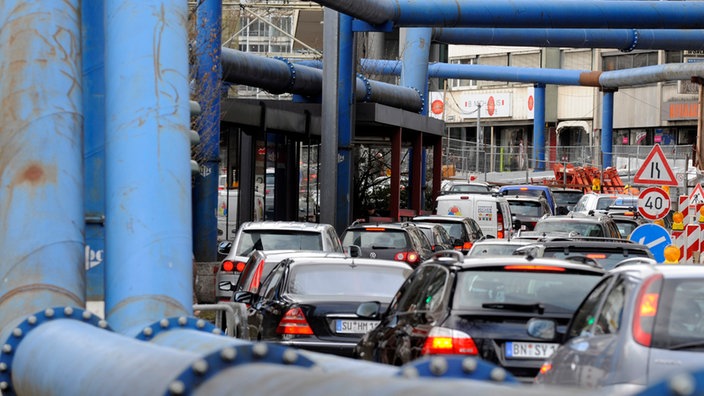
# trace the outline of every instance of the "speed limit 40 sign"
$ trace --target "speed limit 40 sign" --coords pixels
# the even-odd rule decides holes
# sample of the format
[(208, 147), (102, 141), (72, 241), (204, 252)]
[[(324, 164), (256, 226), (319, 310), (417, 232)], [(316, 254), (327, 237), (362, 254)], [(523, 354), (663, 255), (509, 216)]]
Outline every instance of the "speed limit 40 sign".
[(638, 211), (643, 217), (649, 220), (657, 220), (665, 217), (670, 210), (671, 205), (669, 195), (663, 189), (655, 187), (650, 187), (643, 190), (640, 194), (638, 200)]

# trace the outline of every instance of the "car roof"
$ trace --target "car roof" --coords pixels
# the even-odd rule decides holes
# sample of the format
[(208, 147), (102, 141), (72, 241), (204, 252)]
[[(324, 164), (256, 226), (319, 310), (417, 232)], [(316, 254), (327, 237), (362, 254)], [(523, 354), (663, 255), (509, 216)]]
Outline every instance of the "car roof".
[(460, 267), (464, 270), (474, 268), (480, 268), (503, 267), (509, 265), (544, 266), (551, 267), (561, 267), (567, 269), (579, 270), (589, 272), (596, 274), (604, 274), (605, 270), (599, 266), (574, 262), (565, 260), (549, 258), (535, 258), (531, 256), (523, 256), (519, 255), (511, 256), (492, 256), (470, 257), (461, 256), (461, 261), (458, 260), (460, 253), (449, 251), (443, 251), (433, 255), (431, 259), (422, 264), (438, 263), (448, 265), (452, 265)]
[(469, 219), (469, 217), (458, 216), (446, 215), (422, 215), (413, 217), (412, 221), (422, 221), (431, 222), (435, 220), (446, 222), (462, 222), (466, 219)]
[(395, 230), (404, 230), (410, 227), (415, 227), (415, 223), (409, 222), (361, 222), (357, 223), (354, 223), (347, 227), (345, 231), (352, 230), (360, 230), (370, 228), (383, 228)]
[(281, 260), (288, 258), (297, 258), (302, 257), (309, 258), (337, 258), (346, 257), (345, 253), (339, 252), (308, 251), (306, 250), (279, 250), (263, 251), (257, 250), (253, 252), (253, 255), (263, 256), (266, 261)]
[(313, 231), (320, 232), (333, 226), (329, 225), (331, 224), (321, 223), (286, 221), (258, 221), (254, 222), (246, 222), (242, 224), (241, 229), (242, 231), (247, 230), (292, 230)]
[(399, 267), (410, 270), (413, 270), (406, 262), (382, 259), (376, 259), (356, 257), (311, 257), (294, 257), (289, 260), (290, 265), (308, 265), (331, 264), (335, 264), (353, 266), (360, 266), (358, 265), (395, 268), (399, 268)]
[(611, 270), (610, 273), (630, 272), (642, 277), (646, 277), (650, 275), (660, 274), (667, 279), (681, 279), (704, 278), (704, 268), (699, 264), (656, 265), (644, 264), (634, 264), (632, 265), (628, 265), (618, 266)]

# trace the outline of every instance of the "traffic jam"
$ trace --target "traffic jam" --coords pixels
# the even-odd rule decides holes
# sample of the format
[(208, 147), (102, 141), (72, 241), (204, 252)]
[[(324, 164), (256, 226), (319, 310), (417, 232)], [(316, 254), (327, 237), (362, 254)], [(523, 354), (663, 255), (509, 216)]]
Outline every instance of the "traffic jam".
[(500, 185), (455, 179), (444, 184), (432, 214), (412, 217), (400, 222), (372, 216), (354, 221), (339, 236), (329, 224), (288, 221), (257, 221), (242, 224), (219, 252), (224, 256), (216, 277), (218, 300), (246, 304), (242, 320), (248, 329), (235, 334), (237, 338), (268, 342), (325, 354), (397, 366), (433, 356), (475, 357), (504, 369), (510, 377), (531, 387), (552, 386), (607, 390), (608, 394), (634, 394), (673, 375), (704, 366), (704, 271), (699, 263), (704, 231), (704, 191), (699, 183), (686, 195), (670, 198), (669, 187), (679, 184), (657, 144), (634, 176), (633, 184), (640, 187), (607, 192), (595, 184), (588, 190), (541, 184)]

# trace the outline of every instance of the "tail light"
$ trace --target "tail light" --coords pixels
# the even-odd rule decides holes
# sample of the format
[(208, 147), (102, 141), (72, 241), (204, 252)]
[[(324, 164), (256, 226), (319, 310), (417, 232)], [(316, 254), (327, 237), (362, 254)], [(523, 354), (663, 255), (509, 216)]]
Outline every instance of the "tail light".
[(465, 241), (462, 247), (462, 250), (468, 250), (472, 248), (473, 244), (473, 242), (467, 241), (466, 243)]
[(284, 315), (277, 327), (276, 332), (278, 334), (307, 335), (312, 335), (313, 332), (307, 321), (303, 312), (300, 308), (296, 307), (288, 310)]
[(420, 256), (415, 252), (411, 251), (409, 252), (400, 252), (395, 254), (394, 259), (394, 260), (399, 261), (404, 261), (410, 264), (415, 264), (419, 262), (420, 258)]
[(503, 215), (500, 211), (497, 215), (497, 238), (500, 239), (506, 238), (505, 237), (503, 223)]
[(551, 362), (547, 361), (543, 363), (540, 369), (539, 373), (543, 375), (547, 373), (552, 369), (552, 365)]
[(507, 265), (503, 268), (508, 271), (538, 271), (561, 272), (566, 272), (565, 268), (561, 267), (550, 266), (538, 265)]
[(662, 275), (654, 275), (646, 280), (643, 284), (636, 300), (635, 311), (633, 319), (633, 336), (635, 341), (641, 345), (649, 347), (652, 341), (652, 333), (658, 306), (660, 290), (662, 283)]
[(478, 355), (478, 350), (472, 338), (466, 333), (456, 330), (440, 327), (434, 327), (429, 333), (423, 346), (422, 351), (422, 355), (448, 354), (463, 355)]
[(239, 261), (224, 260), (221, 266), (221, 270), (227, 272), (241, 272), (243, 271), (245, 266), (245, 262)]

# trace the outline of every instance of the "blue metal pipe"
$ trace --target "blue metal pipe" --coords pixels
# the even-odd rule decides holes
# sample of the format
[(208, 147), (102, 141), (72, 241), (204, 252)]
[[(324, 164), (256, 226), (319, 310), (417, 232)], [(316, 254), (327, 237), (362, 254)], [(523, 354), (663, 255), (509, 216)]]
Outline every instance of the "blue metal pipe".
[(105, 243), (104, 222), (105, 214), (104, 195), (105, 185), (105, 81), (104, 56), (104, 2), (100, 1), (81, 1), (83, 88), (84, 124), (84, 176), (85, 180), (84, 201), (86, 221), (85, 237), (86, 241), (85, 255), (86, 277), (86, 297), (88, 301), (104, 301), (105, 275), (104, 247)]
[(513, 46), (550, 47), (594, 48), (612, 48), (628, 51), (639, 49), (689, 50), (704, 50), (704, 30), (664, 29), (655, 30), (649, 29), (563, 29), (541, 28), (528, 29), (522, 28), (434, 28), (432, 36), (434, 41), (449, 44), (461, 44)]
[[(321, 95), (323, 87), (323, 71), (317, 68), (292, 63), (286, 59), (274, 59), (222, 47), (223, 80), (230, 83), (259, 87), (276, 94), (287, 92), (304, 96), (317, 98)], [(374, 102), (411, 111), (419, 112), (423, 105), (422, 98), (416, 89), (371, 80), (357, 76), (355, 83), (355, 97), (358, 102)]]
[(614, 90), (606, 90), (603, 92), (602, 115), (601, 148), (602, 154), (602, 162), (603, 168), (612, 167), (613, 142), (613, 119), (614, 97)]
[(111, 76), (106, 85), (106, 105), (110, 112), (106, 125), (106, 259), (113, 264), (106, 268), (106, 317), (117, 332), (135, 335), (144, 325), (166, 317), (190, 315), (192, 311), (192, 274), (191, 183), (189, 126), (190, 122), (186, 17), (188, 10), (186, 2), (175, 0), (106, 0), (106, 75)]
[(688, 63), (666, 64), (629, 69), (625, 69), (605, 72), (601, 73), (598, 77), (599, 86), (606, 88), (616, 88), (620, 87), (654, 83), (664, 81), (685, 80), (689, 80), (693, 77), (704, 77), (704, 63)]
[(402, 66), (400, 83), (402, 86), (414, 88), (420, 92), (424, 105), (420, 112), (422, 114), (427, 114), (427, 109), (425, 105), (428, 100), (428, 65), (430, 50), (432, 28), (410, 28), (401, 30), (405, 33), (405, 39), (401, 48)]
[(534, 170), (539, 171), (545, 170), (546, 166), (545, 159), (545, 96), (545, 84), (536, 84), (534, 87), (534, 113), (533, 148)]
[(359, 2), (352, 0), (314, 0), (319, 4), (339, 11), (374, 25), (383, 25), (392, 24), (397, 27), (491, 27), (514, 28), (603, 28), (607, 29), (624, 28), (679, 29), (702, 29), (704, 25), (704, 4), (697, 2), (614, 1), (514, 0), (499, 0), (488, 2), (481, 0), (442, 0), (428, 1), (406, 0), (379, 0), (374, 8), (377, 13), (370, 15), (369, 1)]
[(339, 77), (337, 81), (338, 109), (338, 159), (337, 163), (338, 169), (337, 174), (336, 215), (334, 227), (338, 230), (343, 230), (352, 222), (351, 194), (353, 173), (352, 168), (351, 148), (353, 124), (352, 108), (355, 102), (355, 93), (352, 83), (357, 81), (354, 70), (354, 36), (352, 30), (352, 18), (345, 14), (339, 14), (339, 29), (338, 44), (339, 52), (338, 71)]
[(217, 260), (217, 220), (216, 213), (218, 201), (220, 134), (220, 103), (222, 80), (221, 55), (221, 36), (222, 0), (201, 0), (196, 8), (196, 36), (195, 51), (197, 62), (195, 66), (195, 95), (201, 108), (201, 113), (197, 119), (196, 127), (201, 140), (195, 149), (196, 159), (200, 166), (200, 173), (194, 177), (193, 200), (193, 250), (196, 261), (212, 262)]
[(3, 78), (0, 84), (0, 119), (2, 123), (0, 138), (0, 246), (2, 257), (0, 264), (0, 340), (5, 340), (18, 318), (56, 304), (84, 306), (85, 300), (83, 174), (82, 104), (80, 0), (50, 0), (39, 2), (28, 2), (21, 0), (4, 0), (0, 5), (0, 73)]

